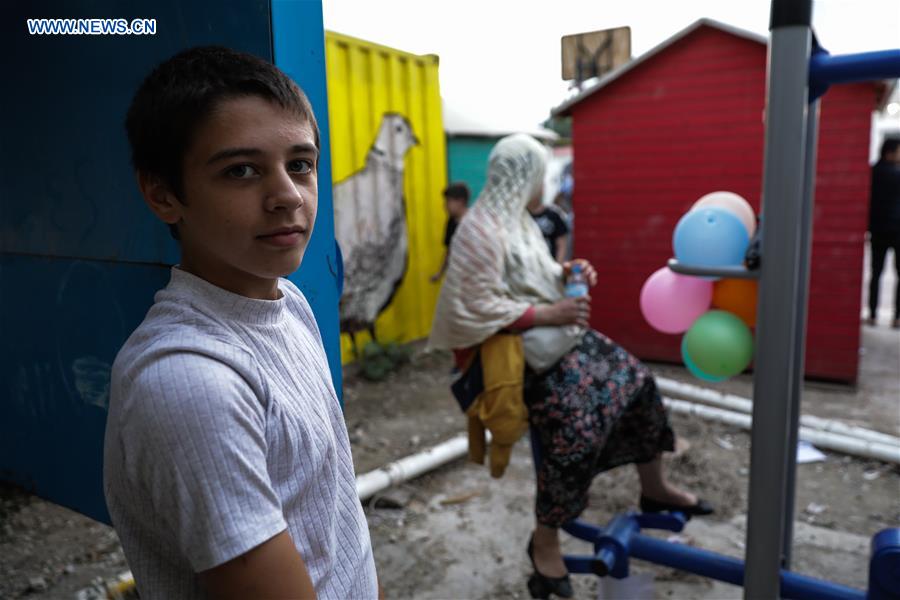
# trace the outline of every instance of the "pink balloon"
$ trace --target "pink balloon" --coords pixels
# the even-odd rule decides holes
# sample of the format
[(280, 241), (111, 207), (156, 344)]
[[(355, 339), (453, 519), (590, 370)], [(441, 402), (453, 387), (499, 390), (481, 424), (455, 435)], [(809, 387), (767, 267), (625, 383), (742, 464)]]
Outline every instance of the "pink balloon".
[(696, 319), (706, 312), (711, 303), (713, 291), (712, 282), (701, 278), (681, 275), (673, 272), (667, 267), (663, 267), (651, 275), (643, 285), (640, 295), (640, 305), (643, 316), (652, 327), (664, 333), (673, 334), (683, 333), (688, 330)]

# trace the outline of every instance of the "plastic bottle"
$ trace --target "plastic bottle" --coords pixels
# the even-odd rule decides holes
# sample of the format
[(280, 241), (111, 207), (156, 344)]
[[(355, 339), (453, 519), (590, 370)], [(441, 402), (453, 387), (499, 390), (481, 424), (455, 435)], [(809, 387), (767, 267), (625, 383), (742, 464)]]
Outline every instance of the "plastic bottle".
[(567, 279), (564, 292), (566, 297), (579, 297), (588, 295), (588, 283), (581, 264), (576, 264), (572, 266), (571, 271)]

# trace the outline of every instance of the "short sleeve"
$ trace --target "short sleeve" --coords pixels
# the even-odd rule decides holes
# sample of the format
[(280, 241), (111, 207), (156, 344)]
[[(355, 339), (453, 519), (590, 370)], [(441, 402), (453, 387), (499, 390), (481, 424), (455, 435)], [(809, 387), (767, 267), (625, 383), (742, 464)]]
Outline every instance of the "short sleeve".
[(121, 426), (127, 476), (122, 485), (129, 487), (124, 497), (142, 493), (142, 502), (168, 530), (163, 537), (176, 543), (175, 551), (180, 553), (196, 572), (209, 569), (241, 555), (287, 528), (278, 497), (267, 474), (266, 407), (258, 391), (233, 367), (220, 360), (199, 353), (177, 352), (164, 355), (145, 366), (127, 386), (130, 408)]
[(555, 211), (549, 211), (548, 214), (552, 220), (554, 224), (554, 238), (557, 237), (568, 234), (569, 232), (569, 228), (564, 218), (560, 214)]

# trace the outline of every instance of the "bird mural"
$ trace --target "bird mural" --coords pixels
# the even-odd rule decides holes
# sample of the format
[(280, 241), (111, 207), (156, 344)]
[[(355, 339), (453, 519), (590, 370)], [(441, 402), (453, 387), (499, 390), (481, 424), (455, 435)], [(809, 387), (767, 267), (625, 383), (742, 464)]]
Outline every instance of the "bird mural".
[(407, 119), (398, 113), (384, 113), (374, 141), (367, 152), (365, 166), (334, 186), (335, 233), (344, 257), (344, 287), (340, 302), (340, 328), (342, 333), (349, 333), (356, 352), (355, 334), (367, 330), (375, 341), (375, 320), (391, 303), (405, 275), (408, 258), (408, 241), (405, 200), (403, 192), (405, 158), (410, 149), (419, 143)]

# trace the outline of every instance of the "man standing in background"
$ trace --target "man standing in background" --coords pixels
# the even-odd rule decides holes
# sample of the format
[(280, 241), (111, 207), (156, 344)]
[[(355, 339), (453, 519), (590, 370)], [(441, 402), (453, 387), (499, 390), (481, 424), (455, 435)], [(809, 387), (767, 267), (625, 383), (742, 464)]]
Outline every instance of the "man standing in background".
[(897, 272), (897, 286), (895, 290), (892, 327), (896, 329), (900, 328), (900, 138), (888, 138), (883, 142), (878, 162), (872, 168), (869, 226), (871, 251), (871, 277), (869, 287), (869, 312), (868, 325), (875, 325), (876, 321), (880, 287), (880, 280), (888, 250), (893, 248), (895, 268)]

